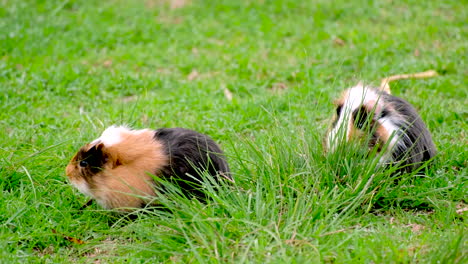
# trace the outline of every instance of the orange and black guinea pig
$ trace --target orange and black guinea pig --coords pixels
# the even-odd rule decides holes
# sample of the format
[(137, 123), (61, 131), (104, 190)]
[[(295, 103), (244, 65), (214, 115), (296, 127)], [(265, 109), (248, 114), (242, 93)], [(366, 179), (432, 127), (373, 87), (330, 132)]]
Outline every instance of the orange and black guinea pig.
[(425, 162), (433, 158), (437, 152), (429, 131), (414, 107), (406, 101), (379, 89), (366, 86), (360, 83), (354, 87), (348, 89), (343, 92), (341, 98), (335, 101), (336, 111), (332, 127), (329, 131), (326, 138), (326, 147), (328, 151), (334, 151), (343, 142), (348, 142), (356, 138), (367, 139), (369, 150), (378, 150), (381, 164), (397, 164), (401, 168), (397, 171), (408, 172), (416, 170)]
[(170, 180), (177, 180), (178, 185), (187, 193), (199, 194), (200, 190), (192, 184), (201, 179), (201, 174), (207, 173), (217, 180), (226, 179), (232, 182), (232, 178), (226, 158), (218, 145), (208, 136), (188, 129), (180, 128), (163, 128), (156, 130), (145, 129), (139, 130), (134, 130), (121, 126), (111, 126), (104, 131), (100, 137), (79, 149), (66, 168), (66, 174), (70, 181), (80, 192), (93, 198), (103, 207), (107, 209), (116, 209), (120, 211), (128, 211), (146, 205), (156, 193), (154, 177), (160, 177)]

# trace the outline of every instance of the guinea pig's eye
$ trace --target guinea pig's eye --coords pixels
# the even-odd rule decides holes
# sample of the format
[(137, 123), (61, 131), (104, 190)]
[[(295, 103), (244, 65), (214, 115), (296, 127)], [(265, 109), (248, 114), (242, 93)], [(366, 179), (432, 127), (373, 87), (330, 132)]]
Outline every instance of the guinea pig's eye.
[(342, 109), (342, 105), (338, 105), (337, 109), (336, 107), (336, 112), (337, 116), (340, 116)]
[(79, 163), (80, 167), (84, 167), (88, 166), (88, 162), (84, 160), (81, 160)]

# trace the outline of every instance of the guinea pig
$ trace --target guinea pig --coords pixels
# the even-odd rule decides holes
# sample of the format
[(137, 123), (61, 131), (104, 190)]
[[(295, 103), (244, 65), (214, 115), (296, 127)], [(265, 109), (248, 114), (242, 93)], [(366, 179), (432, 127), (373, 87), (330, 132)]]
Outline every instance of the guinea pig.
[(81, 147), (66, 167), (66, 174), (72, 184), (82, 193), (93, 198), (103, 207), (107, 209), (116, 209), (120, 211), (128, 211), (146, 205), (156, 193), (154, 177), (159, 177), (171, 180), (176, 180), (184, 191), (196, 194), (199, 190), (192, 184), (201, 179), (201, 175), (206, 172), (217, 180), (224, 178), (232, 181), (230, 170), (224, 154), (218, 145), (208, 136), (188, 129), (180, 128), (163, 128), (156, 130), (145, 129), (139, 130), (134, 130), (121, 126), (111, 126), (104, 131), (100, 137), (85, 146)]
[(329, 131), (326, 140), (326, 149), (333, 152), (341, 142), (348, 142), (354, 138), (367, 139), (369, 150), (373, 150), (380, 154), (380, 164), (398, 164), (399, 168), (397, 171), (408, 172), (414, 171), (421, 167), (422, 163), (431, 159), (436, 155), (436, 149), (429, 131), (413, 106), (404, 100), (379, 89), (359, 84), (344, 91), (340, 99), (336, 100), (336, 114), (334, 118), (332, 127)]

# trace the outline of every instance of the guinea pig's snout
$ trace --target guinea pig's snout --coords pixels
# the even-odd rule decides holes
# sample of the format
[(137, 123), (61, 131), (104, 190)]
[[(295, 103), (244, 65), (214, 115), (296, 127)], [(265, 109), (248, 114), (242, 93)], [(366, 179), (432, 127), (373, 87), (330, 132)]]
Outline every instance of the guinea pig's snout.
[(76, 165), (73, 164), (73, 161), (69, 163), (66, 167), (66, 172), (65, 170), (66, 175), (68, 178), (72, 178), (74, 173), (74, 171), (76, 171), (77, 170)]
[(78, 179), (74, 178), (76, 179), (70, 179), (70, 183), (77, 189), (82, 193), (90, 197), (93, 197), (93, 195), (89, 187), (89, 184), (83, 179)]
[(80, 176), (79, 168), (78, 167), (75, 160), (74, 162), (73, 160), (67, 165), (66, 170), (66, 175), (70, 183), (77, 189), (82, 193), (88, 196), (93, 196), (89, 187), (89, 185), (84, 178)]

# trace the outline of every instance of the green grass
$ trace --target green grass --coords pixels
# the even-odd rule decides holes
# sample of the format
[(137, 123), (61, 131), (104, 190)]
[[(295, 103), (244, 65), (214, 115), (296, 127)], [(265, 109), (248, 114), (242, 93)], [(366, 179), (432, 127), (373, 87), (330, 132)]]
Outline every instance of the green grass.
[[(468, 256), (467, 213), (456, 213), (458, 209), (467, 207), (467, 60), (468, 34), (466, 1), (348, 1), (188, 0), (177, 9), (163, 0), (134, 1), (118, 0), (22, 1), (2, 0), (0, 6), (0, 254), (1, 262), (67, 262), (90, 263), (143, 262), (216, 263), (221, 262), (256, 263), (466, 263)], [(96, 137), (106, 126), (123, 123), (137, 128), (186, 127), (208, 134), (221, 144), (228, 156), (236, 181), (234, 185), (220, 186), (207, 204), (182, 197), (175, 192), (156, 199), (168, 209), (137, 213), (134, 221), (94, 206), (80, 211), (87, 199), (71, 187), (64, 175), (64, 167), (78, 148)], [(439, 152), (433, 166), (423, 171), (425, 176), (403, 175), (395, 182), (386, 171), (374, 170), (372, 162), (361, 158), (353, 149), (325, 156), (322, 143), (334, 110), (331, 102), (343, 90), (360, 80), (377, 85), (380, 79), (389, 75), (429, 70), (436, 69), (442, 76), (423, 80), (405, 80), (392, 84), (393, 93), (410, 101), (418, 110), (432, 133)], [(66, 240), (65, 235), (85, 241), (82, 245)], [(232, 102), (226, 99), (224, 88), (232, 92)]]

